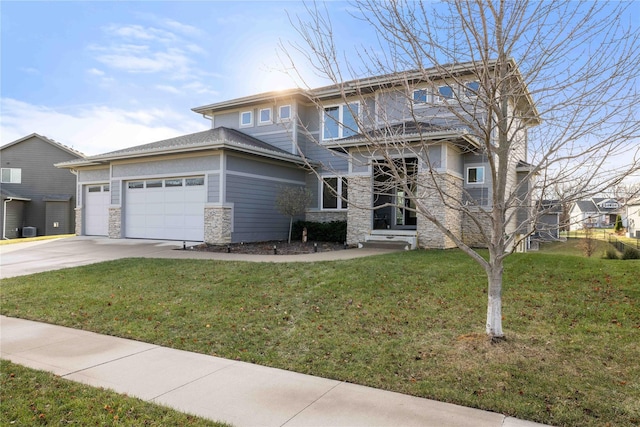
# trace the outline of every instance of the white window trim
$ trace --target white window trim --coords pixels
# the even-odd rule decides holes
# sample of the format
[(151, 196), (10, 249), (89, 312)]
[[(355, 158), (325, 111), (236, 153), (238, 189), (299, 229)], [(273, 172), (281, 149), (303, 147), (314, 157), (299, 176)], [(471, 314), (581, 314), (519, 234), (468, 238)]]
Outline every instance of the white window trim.
[[(293, 110), (291, 104), (286, 104), (288, 105), (282, 105), (278, 107), (278, 120), (281, 122), (287, 122), (292, 120)], [(288, 107), (289, 109), (289, 117), (283, 118), (281, 112), (282, 114), (282, 109)]]
[[(0, 179), (2, 183), (13, 184), (21, 184), (21, 168), (1, 168), (0, 171)], [(9, 174), (10, 176), (8, 181), (3, 180), (1, 179), (2, 175), (2, 173), (6, 170), (10, 170)]]
[[(358, 126), (358, 121), (360, 120), (362, 113), (361, 105), (360, 101), (355, 101), (351, 102), (348, 102), (337, 104), (326, 105), (322, 106), (321, 116), (321, 133), (322, 141), (330, 141), (343, 138), (344, 136), (344, 111), (348, 104), (357, 104), (358, 108), (358, 113), (356, 119), (356, 126)], [(338, 107), (338, 137), (326, 138), (325, 137), (324, 133), (325, 129), (325, 121), (327, 117), (325, 113), (326, 109), (335, 107)]]
[[(483, 166), (470, 166), (466, 168), (465, 181), (467, 184), (474, 185), (480, 185), (485, 183), (485, 167)], [(470, 169), (482, 169), (482, 181), (470, 182), (469, 181), (469, 173)]]
[[(321, 179), (319, 183), (320, 187), (319, 191), (320, 195), (320, 210), (325, 211), (344, 211), (348, 209), (348, 207), (342, 207), (345, 202), (342, 197), (342, 192), (344, 184), (347, 178), (343, 176), (331, 175), (326, 175), (321, 177)], [(324, 208), (324, 183), (325, 179), (330, 179), (335, 177), (337, 180), (337, 208)], [(348, 199), (346, 203), (348, 206)]]
[[(434, 96), (434, 102), (442, 103), (446, 100), (451, 100), (455, 99), (456, 95), (456, 90), (455, 86), (448, 84), (437, 85), (437, 92)], [(448, 87), (452, 89), (452, 94), (451, 98), (447, 98), (442, 95), (441, 96), (440, 89), (444, 87)]]
[[(241, 128), (254, 126), (253, 125), (253, 112), (252, 110), (249, 110), (245, 111), (241, 111), (239, 115), (239, 125)], [(243, 122), (243, 115), (248, 113), (250, 118), (250, 122), (245, 124)]]
[[(263, 125), (272, 124), (273, 122), (273, 113), (272, 108), (268, 107), (269, 108), (263, 108), (259, 109), (258, 116), (258, 125)], [(269, 116), (268, 120), (264, 121), (262, 119), (262, 114), (265, 110), (269, 112)]]
[[(411, 96), (411, 101), (413, 105), (418, 107), (423, 106), (425, 106), (431, 103), (433, 103), (433, 92), (431, 89), (427, 88), (417, 88), (412, 91)], [(425, 101), (421, 101), (415, 100), (415, 93), (420, 91), (424, 91), (426, 93), (426, 97)]]
[(477, 98), (477, 94), (469, 93), (469, 89), (468, 85), (473, 83), (477, 83), (479, 88), (474, 91), (478, 92), (480, 91), (480, 82), (477, 80), (472, 80), (464, 83), (464, 87), (462, 89), (464, 92), (464, 96), (469, 99), (473, 98)]

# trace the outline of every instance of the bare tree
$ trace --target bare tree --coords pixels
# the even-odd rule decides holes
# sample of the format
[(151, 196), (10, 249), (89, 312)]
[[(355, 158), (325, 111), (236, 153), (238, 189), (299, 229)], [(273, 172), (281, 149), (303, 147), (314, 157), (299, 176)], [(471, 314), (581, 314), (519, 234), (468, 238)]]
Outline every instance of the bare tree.
[[(339, 126), (349, 130), (333, 141), (331, 148), (351, 163), (353, 169), (368, 164), (376, 170), (375, 195), (383, 203), (356, 200), (358, 179), (349, 179), (349, 209), (380, 209), (389, 206), (407, 211), (432, 224), (448, 243), (459, 247), (482, 267), (488, 279), (487, 335), (493, 339), (502, 339), (502, 289), (505, 258), (521, 246), (535, 229), (536, 217), (546, 212), (534, 201), (559, 197), (562, 205), (603, 192), (639, 170), (640, 100), (637, 83), (640, 66), (640, 33), (632, 28), (631, 3), (505, 0), (455, 0), (440, 2), (359, 0), (350, 9), (353, 15), (369, 23), (380, 45), (361, 47), (359, 56), (343, 55), (333, 30), (329, 12), (316, 4), (307, 6), (308, 18), (298, 18), (294, 23), (304, 42), (282, 47), (306, 56), (308, 64), (292, 63), (293, 54), (285, 56), (303, 81), (307, 67), (331, 82), (329, 87), (310, 91), (310, 97), (326, 120), (340, 121)], [(489, 167), (485, 177), (490, 191), (479, 195), (466, 188), (458, 192), (454, 176), (444, 173), (441, 157), (435, 158), (431, 151), (435, 144), (445, 144), (463, 154), (474, 155)], [(456, 221), (447, 221), (447, 214), (458, 212), (473, 227), (479, 241), (471, 242)], [(341, 99), (348, 113), (332, 115), (324, 108), (329, 92)], [(437, 113), (420, 108), (421, 95), (439, 98)], [(379, 103), (371, 94), (374, 90), (397, 102)], [(609, 163), (623, 152), (626, 162), (616, 165)], [(477, 245), (488, 249), (488, 259), (475, 249)], [(318, 135), (309, 134), (308, 139), (320, 143)], [(442, 85), (456, 89), (442, 92)], [(563, 187), (561, 195), (553, 189)], [(407, 138), (408, 132), (419, 137)]]
[(294, 217), (298, 215), (304, 214), (305, 210), (310, 204), (313, 195), (306, 189), (302, 187), (288, 186), (283, 186), (280, 190), (276, 198), (276, 207), (278, 211), (284, 215), (289, 216), (290, 220), (288, 236), (288, 243), (291, 243), (292, 226)]

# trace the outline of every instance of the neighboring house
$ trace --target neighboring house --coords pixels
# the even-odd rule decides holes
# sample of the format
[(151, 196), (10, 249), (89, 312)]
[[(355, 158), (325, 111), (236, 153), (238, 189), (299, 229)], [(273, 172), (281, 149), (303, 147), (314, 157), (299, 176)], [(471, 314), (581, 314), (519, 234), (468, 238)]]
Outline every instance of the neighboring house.
[(562, 226), (561, 218), (562, 212), (562, 204), (560, 200), (542, 200), (537, 204), (538, 212), (533, 237), (542, 240), (554, 240), (559, 238), (559, 233)]
[[(387, 141), (390, 134), (415, 148), (394, 155), (407, 165), (406, 181), (420, 183), (428, 178), (430, 169), (436, 171), (446, 191), (485, 209), (491, 209), (491, 177), (488, 159), (468, 130), (460, 127), (454, 115), (445, 113), (442, 103), (458, 99), (473, 105), (472, 89), (479, 87), (467, 64), (456, 65), (455, 73), (466, 77), (464, 86), (455, 86), (442, 79), (434, 92), (426, 83), (438, 78), (437, 69), (383, 76), (349, 82), (343, 87), (330, 86), (307, 91), (299, 89), (266, 93), (206, 105), (192, 110), (211, 120), (210, 130), (64, 163), (57, 166), (74, 170), (78, 178), (76, 221), (76, 234), (104, 235), (114, 238), (146, 238), (202, 241), (215, 244), (287, 238), (289, 219), (276, 210), (276, 196), (283, 186), (304, 186), (313, 193), (313, 202), (305, 214), (307, 221), (347, 221), (347, 243), (353, 245), (378, 236), (399, 235), (414, 247), (447, 248), (455, 245), (429, 222), (413, 212), (399, 185), (389, 190), (380, 156), (369, 147), (371, 140)], [(527, 164), (526, 127), (539, 123), (532, 100), (528, 97), (513, 107), (515, 119), (521, 119), (519, 145), (514, 147), (509, 173), (510, 191), (529, 174), (531, 166)], [(476, 226), (458, 210), (431, 198), (428, 202), (447, 227), (462, 236), (471, 245), (478, 243)], [(529, 219), (527, 209), (522, 209), (510, 226), (512, 230)], [(344, 102), (344, 89), (349, 99)]]
[(75, 205), (76, 177), (67, 170), (56, 168), (53, 164), (83, 158), (82, 154), (49, 138), (34, 133), (0, 147), (0, 164), (1, 168), (0, 191), (2, 201), (0, 205), (1, 231), (3, 239), (39, 235), (53, 235), (73, 233), (75, 228)]
[(617, 215), (621, 214), (621, 204), (615, 198), (594, 198), (587, 200), (581, 200), (574, 203), (571, 208), (569, 213), (570, 221), (569, 229), (572, 231), (587, 228), (600, 228), (613, 227), (615, 223)]
[(625, 206), (625, 219), (627, 230), (627, 237), (634, 237), (640, 239), (640, 199), (636, 199), (628, 202)]

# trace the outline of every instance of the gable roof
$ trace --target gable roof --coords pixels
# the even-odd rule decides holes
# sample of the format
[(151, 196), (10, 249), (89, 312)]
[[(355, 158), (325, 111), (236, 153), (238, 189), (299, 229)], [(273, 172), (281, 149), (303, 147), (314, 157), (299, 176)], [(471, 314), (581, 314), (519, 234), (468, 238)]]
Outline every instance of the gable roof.
[(40, 135), (36, 133), (31, 134), (19, 139), (6, 144), (0, 148), (2, 150), (18, 144), (22, 142), (35, 137), (45, 142), (50, 144), (55, 147), (75, 156), (79, 158), (84, 158), (85, 156), (83, 153), (65, 145), (56, 141), (45, 136)]
[(3, 187), (0, 187), (0, 196), (2, 200), (10, 199), (14, 200), (25, 201), (31, 201), (31, 199), (27, 197), (23, 196), (20, 195)]
[(226, 149), (240, 152), (244, 152), (265, 157), (297, 163), (304, 164), (304, 160), (299, 156), (288, 152), (234, 129), (220, 127), (204, 131), (123, 149), (99, 155), (89, 156), (81, 160), (75, 160), (56, 164), (57, 167), (66, 168), (104, 164), (110, 161), (124, 159), (146, 157), (151, 156), (217, 149)]

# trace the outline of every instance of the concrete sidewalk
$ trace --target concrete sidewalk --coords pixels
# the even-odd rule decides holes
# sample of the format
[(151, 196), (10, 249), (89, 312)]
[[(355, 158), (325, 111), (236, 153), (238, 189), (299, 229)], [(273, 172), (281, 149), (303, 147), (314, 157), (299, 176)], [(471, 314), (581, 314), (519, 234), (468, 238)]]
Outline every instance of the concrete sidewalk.
[(49, 371), (67, 379), (106, 388), (207, 418), (230, 423), (237, 427), (250, 426), (420, 426), (529, 427), (541, 425), (494, 413), (307, 375), (199, 354), (177, 350), (125, 339), (36, 322), (0, 316), (0, 357), (28, 367)]

